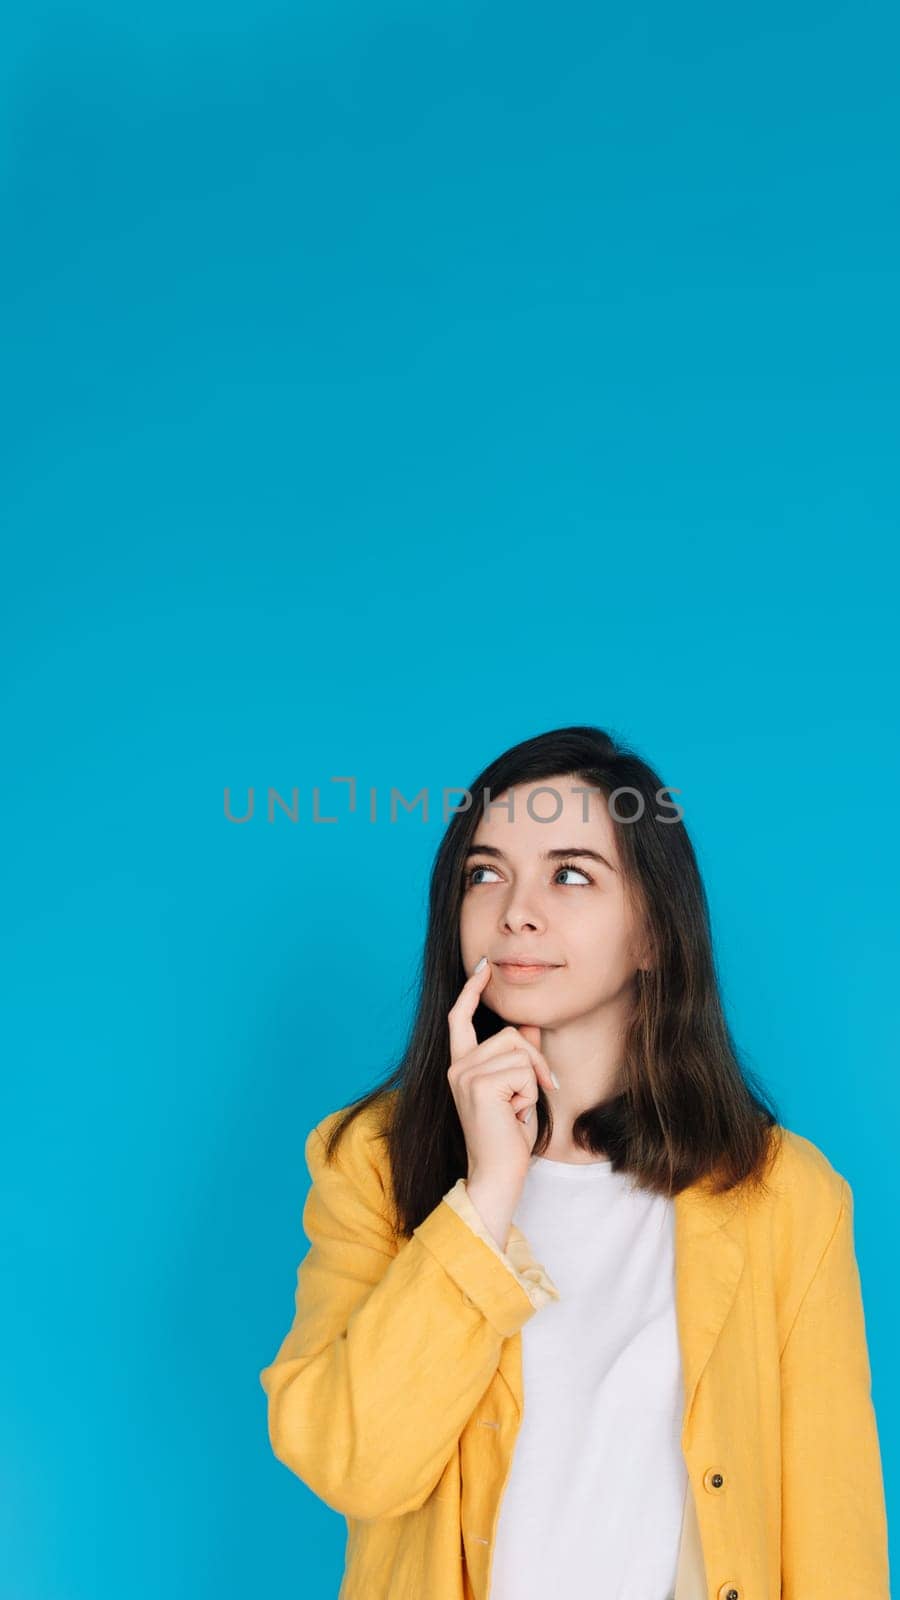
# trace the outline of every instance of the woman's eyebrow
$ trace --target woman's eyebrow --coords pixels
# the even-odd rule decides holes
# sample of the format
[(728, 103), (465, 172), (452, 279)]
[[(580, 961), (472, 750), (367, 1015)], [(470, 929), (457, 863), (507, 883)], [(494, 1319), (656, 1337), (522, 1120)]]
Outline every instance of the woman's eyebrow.
[[(611, 871), (617, 871), (604, 856), (595, 850), (577, 847), (548, 850), (543, 854), (542, 859), (551, 860), (575, 857), (588, 858), (596, 861), (605, 866)], [(466, 853), (466, 857), (476, 854), (484, 854), (498, 858), (505, 859), (504, 852), (496, 847), (476, 844), (469, 847)]]

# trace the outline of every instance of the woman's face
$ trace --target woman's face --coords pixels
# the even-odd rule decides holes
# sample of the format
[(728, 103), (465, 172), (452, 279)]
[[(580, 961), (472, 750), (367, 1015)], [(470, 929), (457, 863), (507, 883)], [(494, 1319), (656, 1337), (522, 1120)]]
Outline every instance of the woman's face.
[[(461, 957), (468, 975), (484, 953), (492, 963), (492, 973), (481, 999), (506, 1022), (554, 1027), (627, 996), (644, 957), (628, 904), (615, 835), (605, 796), (570, 775), (519, 785), (497, 798), (478, 824), (468, 861), (460, 920)], [(530, 971), (502, 965), (516, 959), (546, 964)]]

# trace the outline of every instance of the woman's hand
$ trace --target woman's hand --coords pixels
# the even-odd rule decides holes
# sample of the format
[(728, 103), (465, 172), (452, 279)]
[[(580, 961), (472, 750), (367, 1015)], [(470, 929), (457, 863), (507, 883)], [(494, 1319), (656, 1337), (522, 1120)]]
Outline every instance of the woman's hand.
[(474, 1013), (492, 972), (489, 960), (467, 980), (448, 1016), (451, 1060), (448, 1079), (465, 1137), (469, 1167), (467, 1189), (474, 1178), (490, 1181), (495, 1191), (508, 1194), (521, 1188), (536, 1137), (537, 1121), (534, 1112), (540, 1082), (551, 1093), (553, 1087), (548, 1063), (538, 1047), (540, 1029), (534, 1025), (508, 1026), (479, 1045), (473, 1025)]

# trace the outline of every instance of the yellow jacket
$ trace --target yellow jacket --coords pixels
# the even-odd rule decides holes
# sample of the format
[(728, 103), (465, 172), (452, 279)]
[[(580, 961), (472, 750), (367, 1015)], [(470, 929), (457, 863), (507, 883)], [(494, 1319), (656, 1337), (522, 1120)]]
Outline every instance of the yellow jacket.
[[(302, 1216), (310, 1247), (297, 1269), (296, 1316), (272, 1363), (261, 1370), (272, 1450), (313, 1492), (347, 1519), (345, 1573), (338, 1600), (488, 1600), (493, 1541), (523, 1408), (521, 1327), (559, 1292), (514, 1224), (504, 1253), (487, 1232), (460, 1179), (407, 1240), (397, 1241), (384, 1142), (374, 1138), (378, 1112), (369, 1107), (349, 1126), (332, 1167), (325, 1164), (323, 1136), (339, 1112), (321, 1120), (306, 1138), (305, 1157), (312, 1182)], [(854, 1249), (852, 1190), (819, 1149), (804, 1137), (783, 1128), (764, 1197), (737, 1190), (716, 1197), (698, 1183), (675, 1196), (676, 1311), (684, 1381), (683, 1454), (689, 1479), (674, 1600), (889, 1600), (886, 1510), (859, 1275)]]

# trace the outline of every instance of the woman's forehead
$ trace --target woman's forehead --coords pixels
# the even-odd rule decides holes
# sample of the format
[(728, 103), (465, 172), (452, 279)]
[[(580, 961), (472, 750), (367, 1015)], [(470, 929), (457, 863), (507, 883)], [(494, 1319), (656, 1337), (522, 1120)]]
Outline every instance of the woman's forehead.
[(473, 849), (486, 844), (510, 860), (556, 855), (560, 856), (593, 849), (617, 866), (615, 828), (603, 793), (591, 786), (581, 785), (575, 778), (518, 785), (487, 802), (474, 834)]

